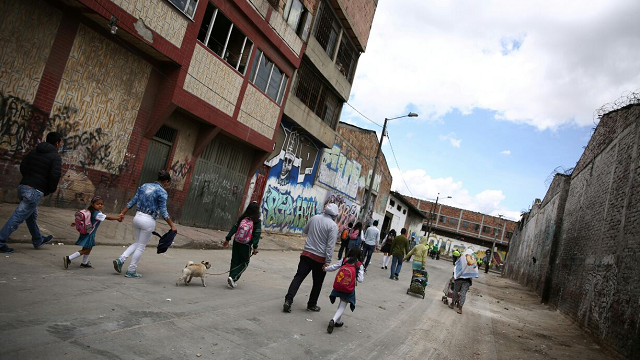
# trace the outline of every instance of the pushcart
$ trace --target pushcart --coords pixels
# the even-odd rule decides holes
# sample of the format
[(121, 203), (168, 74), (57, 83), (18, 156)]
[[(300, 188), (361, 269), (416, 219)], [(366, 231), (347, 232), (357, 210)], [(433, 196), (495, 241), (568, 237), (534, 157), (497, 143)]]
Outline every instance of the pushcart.
[(414, 294), (421, 295), (424, 300), (425, 296), (425, 290), (428, 283), (428, 274), (426, 270), (417, 270), (412, 270), (412, 275), (410, 285), (407, 290), (407, 294), (411, 293)]
[(447, 283), (443, 290), (444, 294), (441, 299), (443, 303), (447, 305), (449, 304), (449, 300), (447, 299), (451, 298), (453, 302), (454, 281), (454, 277), (451, 277)]

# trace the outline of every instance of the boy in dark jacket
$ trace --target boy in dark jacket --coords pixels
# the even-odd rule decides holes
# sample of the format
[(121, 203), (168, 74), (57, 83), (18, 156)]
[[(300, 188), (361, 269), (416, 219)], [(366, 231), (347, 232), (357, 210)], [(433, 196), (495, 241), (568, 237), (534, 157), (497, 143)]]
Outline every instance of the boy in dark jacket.
[(407, 230), (402, 227), (400, 236), (395, 237), (391, 246), (391, 252), (393, 256), (392, 260), (390, 278), (391, 279), (399, 280), (399, 274), (401, 270), (402, 266), (402, 262), (404, 257), (409, 251), (409, 242), (407, 238), (406, 239)]
[(38, 249), (53, 239), (52, 234), (43, 238), (36, 223), (37, 215), (37, 207), (43, 197), (56, 191), (61, 175), (61, 158), (57, 150), (62, 144), (62, 136), (56, 132), (49, 132), (46, 138), (46, 142), (39, 143), (36, 147), (25, 156), (20, 165), (20, 170), (23, 177), (18, 188), (18, 196), (21, 201), (11, 217), (0, 231), (0, 253), (10, 253), (14, 251), (5, 244), (9, 237), (24, 220), (31, 234), (34, 248)]

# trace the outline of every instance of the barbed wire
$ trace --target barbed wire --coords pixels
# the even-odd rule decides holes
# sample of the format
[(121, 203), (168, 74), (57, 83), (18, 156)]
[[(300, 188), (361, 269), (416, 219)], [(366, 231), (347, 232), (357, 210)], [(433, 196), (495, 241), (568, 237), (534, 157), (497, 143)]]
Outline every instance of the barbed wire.
[(631, 105), (640, 105), (640, 89), (635, 91), (629, 91), (624, 93), (616, 100), (610, 103), (607, 103), (602, 106), (594, 111), (593, 117), (594, 125), (597, 126), (602, 117), (607, 114), (621, 109)]
[(553, 181), (553, 180), (557, 174), (560, 174), (570, 176), (572, 175), (574, 168), (575, 167), (566, 168), (562, 166), (558, 166), (549, 174), (544, 183), (547, 188), (550, 186)]

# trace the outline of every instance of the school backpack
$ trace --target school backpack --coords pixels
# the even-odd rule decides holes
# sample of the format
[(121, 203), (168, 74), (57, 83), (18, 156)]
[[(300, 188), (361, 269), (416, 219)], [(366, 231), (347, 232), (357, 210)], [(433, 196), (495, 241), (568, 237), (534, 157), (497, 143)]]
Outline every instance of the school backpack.
[(239, 223), (237, 231), (235, 235), (235, 241), (236, 241), (242, 244), (246, 244), (250, 242), (252, 238), (253, 226), (253, 222), (249, 217), (245, 218)]
[(348, 240), (349, 236), (349, 232), (350, 232), (348, 228), (345, 228), (342, 233), (341, 237), (341, 241), (343, 242), (347, 240)]
[(343, 292), (348, 294), (354, 291), (355, 289), (357, 278), (357, 269), (361, 266), (361, 262), (358, 261), (356, 264), (351, 264), (347, 263), (345, 258), (343, 264), (338, 271), (335, 278), (333, 287), (336, 291)]
[(89, 234), (93, 232), (94, 226), (91, 222), (91, 212), (87, 209), (76, 211), (75, 216), (75, 226), (77, 230), (80, 234)]

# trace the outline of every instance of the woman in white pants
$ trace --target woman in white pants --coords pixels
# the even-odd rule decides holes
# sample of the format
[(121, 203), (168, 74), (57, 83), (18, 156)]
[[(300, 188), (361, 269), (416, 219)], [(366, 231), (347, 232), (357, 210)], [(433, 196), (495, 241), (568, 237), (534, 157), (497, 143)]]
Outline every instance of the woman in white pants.
[(125, 208), (120, 213), (123, 217), (128, 210), (137, 205), (137, 211), (133, 221), (133, 226), (135, 238), (135, 242), (127, 248), (121, 256), (113, 261), (114, 269), (121, 274), (122, 267), (127, 258), (132, 255), (132, 259), (126, 272), (124, 277), (135, 278), (139, 278), (143, 276), (137, 272), (137, 266), (144, 251), (146, 246), (150, 239), (155, 228), (156, 220), (160, 214), (171, 227), (171, 231), (178, 232), (168, 214), (166, 206), (168, 195), (165, 189), (169, 186), (171, 179), (169, 173), (163, 170), (158, 173), (158, 180), (153, 183), (146, 183), (139, 187), (134, 197), (127, 203)]

